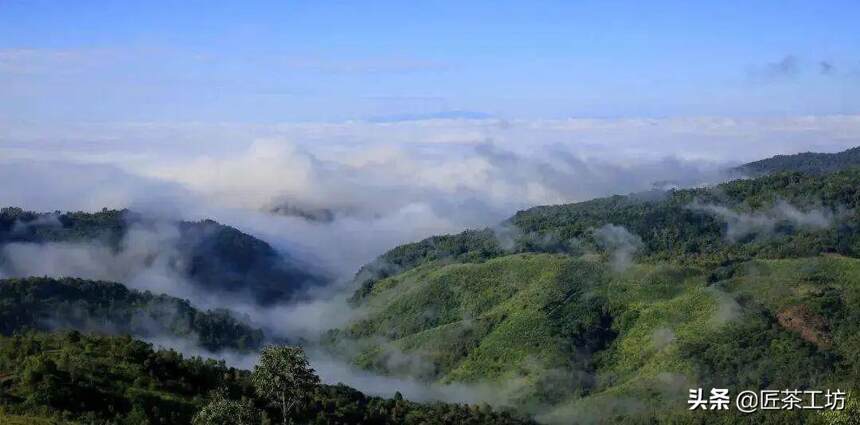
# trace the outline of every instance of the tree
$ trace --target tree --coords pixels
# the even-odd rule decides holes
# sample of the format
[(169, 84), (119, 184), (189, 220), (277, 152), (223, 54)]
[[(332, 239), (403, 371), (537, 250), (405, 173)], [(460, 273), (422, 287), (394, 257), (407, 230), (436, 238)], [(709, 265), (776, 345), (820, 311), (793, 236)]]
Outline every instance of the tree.
[(856, 425), (860, 424), (860, 402), (853, 398), (849, 398), (843, 410), (823, 410), (819, 412), (822, 416), (825, 424), (830, 425)]
[(55, 362), (45, 354), (40, 354), (26, 359), (21, 381), (22, 388), (24, 388), (30, 402), (55, 407), (62, 403), (67, 398), (65, 393), (63, 384), (66, 380)]
[(319, 379), (310, 366), (303, 349), (299, 347), (279, 346), (268, 346), (262, 351), (260, 359), (252, 374), (252, 382), (258, 395), (281, 408), (284, 424), (290, 423), (290, 414), (295, 408), (308, 400), (319, 384)]
[(225, 424), (246, 425), (256, 425), (260, 423), (260, 416), (259, 412), (250, 401), (246, 399), (239, 401), (230, 399), (223, 389), (214, 392), (209, 403), (200, 410), (194, 417), (192, 421), (192, 425), (221, 425)]

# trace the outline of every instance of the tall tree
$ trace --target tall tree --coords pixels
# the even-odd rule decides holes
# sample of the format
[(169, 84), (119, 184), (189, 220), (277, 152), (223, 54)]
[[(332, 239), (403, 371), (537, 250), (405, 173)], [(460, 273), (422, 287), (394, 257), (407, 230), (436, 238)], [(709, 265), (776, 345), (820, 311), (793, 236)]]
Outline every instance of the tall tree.
[(310, 366), (303, 349), (299, 347), (279, 346), (268, 346), (262, 351), (260, 359), (252, 374), (252, 381), (258, 395), (272, 403), (280, 406), (282, 412), (284, 425), (292, 421), (290, 416), (294, 409), (307, 401), (313, 393), (319, 384), (319, 379)]
[(222, 389), (214, 392), (209, 403), (200, 410), (195, 416), (192, 421), (192, 425), (221, 425), (225, 424), (242, 425), (256, 425), (260, 423), (259, 413), (248, 399), (240, 400), (234, 400), (229, 398), (226, 390)]

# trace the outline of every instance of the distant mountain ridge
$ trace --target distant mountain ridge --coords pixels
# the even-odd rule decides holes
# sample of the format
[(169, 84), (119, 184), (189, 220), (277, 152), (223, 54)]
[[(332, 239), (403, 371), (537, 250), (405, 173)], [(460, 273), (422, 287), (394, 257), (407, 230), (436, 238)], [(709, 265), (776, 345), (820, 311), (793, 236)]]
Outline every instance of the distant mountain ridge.
[(431, 113), (407, 113), (370, 117), (367, 122), (378, 123), (393, 123), (414, 121), (435, 120), (483, 120), (495, 117), (491, 114), (477, 111), (455, 110), (443, 111)]
[(757, 176), (782, 172), (799, 172), (809, 174), (823, 174), (838, 171), (850, 167), (860, 166), (860, 146), (836, 153), (818, 153), (808, 152), (789, 155), (777, 155), (773, 157), (745, 164), (735, 168), (734, 171), (744, 175)]
[(283, 202), (268, 209), (269, 213), (290, 217), (296, 217), (301, 218), (310, 222), (327, 223), (334, 222), (336, 214), (335, 210), (327, 208), (313, 208), (297, 206), (286, 202)]
[[(0, 211), (0, 247), (13, 243), (45, 244), (54, 242), (102, 244), (117, 252), (123, 249), (123, 241), (132, 230), (159, 232), (161, 226), (169, 226), (176, 233), (169, 242), (176, 258), (169, 258), (170, 267), (200, 288), (208, 291), (250, 296), (255, 301), (264, 305), (289, 300), (303, 288), (325, 283), (327, 279), (307, 265), (273, 249), (269, 244), (234, 228), (209, 220), (196, 222), (159, 220), (126, 210), (104, 210), (100, 212), (37, 213), (15, 208), (5, 208)], [(4, 260), (0, 255), (0, 267)]]
[[(856, 210), (860, 205), (860, 169), (850, 168), (827, 175), (784, 173), (724, 183), (713, 188), (697, 188), (602, 198), (571, 204), (540, 206), (521, 211), (494, 228), (465, 231), (459, 234), (435, 236), (393, 248), (359, 270), (355, 277), (356, 291), (355, 299), (361, 298), (377, 280), (404, 272), (423, 264), (436, 261), (477, 262), (512, 254), (530, 252), (575, 254), (584, 251), (607, 252), (592, 230), (608, 225), (622, 226), (643, 240), (637, 255), (652, 261), (668, 260), (715, 264), (733, 258), (748, 258), (756, 255), (801, 256), (827, 252), (838, 252), (847, 255), (860, 255), (860, 224), (855, 219)], [(840, 223), (820, 233), (827, 236), (798, 241), (796, 235), (805, 229), (772, 209), (783, 207), (783, 203), (802, 215), (810, 211), (836, 215), (836, 211), (847, 211)], [(725, 220), (741, 220), (745, 218), (772, 223), (773, 227), (750, 229), (746, 239), (735, 241), (725, 238), (730, 223)], [(710, 209), (715, 206), (729, 209), (721, 216)], [(775, 217), (757, 216), (756, 210), (767, 210)], [(757, 237), (772, 229), (772, 237)]]

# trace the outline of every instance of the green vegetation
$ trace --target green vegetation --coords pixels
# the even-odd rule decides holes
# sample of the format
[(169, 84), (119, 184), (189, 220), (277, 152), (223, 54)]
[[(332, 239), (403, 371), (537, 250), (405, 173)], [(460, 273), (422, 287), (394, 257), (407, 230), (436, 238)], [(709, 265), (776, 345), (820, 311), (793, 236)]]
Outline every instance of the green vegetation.
[(0, 338), (0, 373), (3, 377), (0, 401), (10, 413), (39, 415), (59, 419), (74, 419), (86, 423), (122, 418), (128, 423), (143, 423), (144, 417), (156, 423), (187, 423), (197, 409), (199, 396), (220, 385), (239, 385), (239, 373), (214, 360), (188, 359), (173, 351), (153, 351), (150, 345), (127, 337), (107, 337), (89, 336), (73, 332), (60, 334), (28, 334)]
[[(365, 304), (368, 315), (343, 331), (330, 333), (330, 344), (345, 354), (356, 349), (355, 364), (384, 373), (411, 375), (438, 382), (494, 383), (494, 392), (502, 402), (535, 414), (544, 414), (549, 405), (555, 408), (542, 419), (564, 422), (570, 415), (667, 418), (667, 413), (686, 415), (686, 393), (689, 388), (727, 387), (735, 393), (745, 389), (856, 389), (860, 383), (857, 316), (860, 310), (860, 260), (833, 255), (781, 260), (754, 260), (736, 263), (719, 272), (727, 278), (716, 281), (707, 269), (671, 264), (640, 264), (618, 274), (597, 258), (579, 258), (554, 254), (516, 254), (476, 264), (428, 264), (379, 282)], [(807, 416), (753, 415), (750, 423), (798, 421)], [(792, 324), (786, 320), (791, 314), (799, 318)], [(389, 342), (380, 345), (379, 336)]]
[[(503, 376), (512, 372), (510, 365), (524, 363), (529, 360), (562, 363), (571, 361), (570, 354), (575, 351), (595, 351), (613, 337), (601, 309), (603, 300), (588, 293), (604, 272), (586, 262), (572, 262), (565, 256), (523, 254), (489, 261), (483, 264), (427, 265), (382, 282), (374, 288), (369, 307), (375, 314), (353, 325), (347, 332), (352, 340), (381, 335), (395, 342), (389, 349), (397, 351), (416, 351), (424, 353), (426, 363), (434, 366), (424, 378), (444, 381), (475, 381)], [(362, 366), (383, 371), (389, 357), (398, 353), (386, 353), (384, 348), (371, 339), (359, 359)], [(585, 363), (572, 366), (584, 371), (590, 367)], [(406, 364), (402, 373), (408, 374), (412, 365)]]
[(787, 171), (796, 172), (802, 172), (806, 174), (822, 174), (836, 171), (851, 167), (860, 166), (860, 146), (841, 152), (832, 154), (807, 152), (793, 155), (778, 155), (771, 158), (749, 163), (735, 169), (735, 171), (752, 176), (757, 176)]
[[(363, 369), (459, 388), (500, 407), (426, 404), (367, 396), (343, 385), (320, 385), (299, 348), (268, 349), (254, 373), (233, 369), (218, 361), (184, 357), (132, 339), (71, 333), (38, 333), (58, 327), (146, 336), (150, 332), (197, 338), (209, 350), (259, 348), (263, 335), (220, 311), (200, 312), (178, 299), (131, 291), (118, 284), (67, 279), (36, 278), (0, 281), (0, 352), (0, 422), (5, 423), (268, 423), (521, 423), (511, 412), (526, 414), (546, 423), (856, 423), (860, 382), (860, 178), (856, 149), (837, 155), (802, 154), (747, 164), (747, 172), (761, 177), (702, 188), (608, 197), (575, 204), (537, 207), (520, 212), (495, 228), (435, 237), (394, 248), (358, 271), (352, 302), (362, 311), (352, 323), (324, 335), (325, 346)], [(180, 236), (175, 246), (196, 282), (229, 292), (251, 287), (255, 295), (277, 300), (290, 295), (283, 283), (297, 281), (282, 274), (282, 259), (266, 244), (230, 228), (208, 221), (176, 224)], [(100, 241), (119, 250), (131, 226), (153, 226), (153, 222), (120, 211), (39, 215), (11, 208), (0, 211), (0, 242)], [(841, 390), (849, 392), (848, 409), (840, 412), (782, 411), (752, 414), (688, 411), (688, 389), (718, 387), (737, 392), (762, 389)]]
[[(199, 422), (206, 420), (202, 416), (212, 412), (213, 402), (234, 400), (234, 404), (260, 410), (265, 424), (281, 420), (279, 408), (270, 408), (268, 401), (257, 398), (248, 372), (227, 367), (223, 362), (185, 357), (173, 351), (153, 350), (151, 345), (125, 337), (102, 337), (71, 332), (51, 334), (32, 333), (0, 338), (0, 419), (28, 424), (57, 423), (116, 424), (189, 424), (197, 414)], [(506, 413), (499, 413), (485, 407), (442, 404), (420, 404), (403, 400), (369, 397), (342, 385), (312, 387), (307, 403), (292, 413), (291, 420), (298, 423), (328, 424), (332, 423), (347, 424), (372, 423), (377, 424), (432, 424), (453, 423), (476, 424), (514, 424), (523, 422)], [(206, 393), (214, 396), (207, 402)]]
[(257, 395), (264, 400), (268, 401), (270, 405), (280, 409), (284, 425), (288, 423), (294, 411), (306, 406), (313, 389), (319, 385), (319, 379), (315, 374), (302, 348), (298, 347), (285, 347), (269, 346), (263, 350), (251, 376)]
[[(823, 415), (808, 411), (743, 415), (735, 411), (719, 415), (686, 411), (689, 388), (728, 387), (733, 394), (750, 389), (860, 389), (860, 198), (860, 169), (845, 166), (839, 156), (833, 173), (781, 173), (704, 188), (609, 197), (575, 204), (538, 207), (522, 211), (496, 228), (431, 238), (395, 248), (363, 268), (356, 276), (353, 303), (364, 311), (360, 319), (327, 334), (327, 346), (361, 367), (387, 374), (414, 376), (429, 382), (473, 384), (477, 388), (492, 388), (498, 402), (532, 414), (546, 422), (568, 423), (573, 417), (582, 422), (809, 423), (844, 419), (847, 413)], [(624, 227), (629, 247), (604, 238), (607, 225)], [(632, 256), (631, 262), (616, 262), (622, 248)]]
[[(352, 300), (358, 305), (379, 280), (430, 262), (474, 263), (515, 253), (528, 252), (564, 253), (570, 255), (606, 251), (595, 235), (594, 229), (610, 224), (622, 226), (642, 239), (644, 245), (637, 255), (640, 262), (669, 261), (711, 267), (724, 263), (757, 257), (770, 258), (802, 257), (827, 252), (860, 257), (860, 190), (860, 169), (849, 169), (824, 176), (787, 173), (747, 180), (737, 180), (710, 188), (690, 189), (603, 198), (573, 204), (537, 207), (519, 212), (495, 229), (471, 230), (455, 235), (436, 236), (392, 249), (361, 269), (355, 277), (356, 292)], [(701, 206), (723, 206), (738, 214), (759, 214), (772, 221), (766, 227), (754, 228), (737, 240), (726, 238), (729, 223)], [(820, 213), (833, 221), (825, 228), (811, 228), (790, 220), (790, 214), (771, 214), (786, 205), (803, 213)]]
[(77, 279), (26, 278), (0, 280), (0, 334), (9, 335), (29, 329), (36, 330), (70, 329), (118, 335), (127, 334), (145, 338), (166, 336), (183, 339), (211, 351), (226, 349), (246, 351), (260, 348), (263, 341), (263, 332), (236, 320), (229, 312), (222, 310), (202, 312), (194, 308), (186, 301), (168, 296), (130, 290), (118, 283), (100, 282)]
[(161, 237), (167, 245), (158, 250), (168, 250), (176, 257), (169, 260), (177, 273), (200, 287), (210, 291), (224, 291), (244, 295), (249, 294), (260, 304), (269, 304), (289, 299), (295, 291), (305, 286), (323, 283), (326, 278), (311, 271), (310, 267), (277, 252), (267, 243), (237, 230), (210, 220), (195, 222), (169, 222), (146, 217), (126, 210), (105, 210), (95, 213), (76, 212), (34, 213), (15, 208), (3, 208), (0, 212), (0, 244), (16, 243), (30, 243), (41, 244), (54, 242), (73, 243), (102, 244), (117, 252), (125, 249), (130, 242), (125, 239), (133, 232), (164, 233)]
[[(357, 290), (353, 300), (359, 304), (377, 281), (427, 263), (436, 261), (472, 263), (521, 252), (544, 252), (574, 255), (605, 250), (595, 236), (595, 229), (611, 224), (622, 226), (642, 239), (644, 245), (639, 254), (639, 261), (650, 262), (668, 261), (712, 267), (728, 262), (760, 257), (769, 258), (803, 257), (828, 252), (860, 257), (860, 221), (857, 208), (860, 203), (860, 169), (854, 168), (823, 176), (787, 173), (747, 180), (736, 180), (715, 187), (609, 197), (573, 204), (537, 207), (518, 213), (495, 229), (471, 230), (455, 235), (438, 236), (392, 249), (361, 269), (355, 279)], [(737, 214), (746, 214), (754, 219), (769, 219), (766, 226), (762, 223), (737, 239), (726, 238), (730, 224), (703, 206), (722, 206)], [(826, 228), (812, 228), (791, 220), (791, 213), (775, 214), (787, 206), (801, 213), (819, 213), (832, 221)]]
[(244, 425), (255, 425), (261, 423), (260, 412), (249, 399), (235, 400), (230, 399), (226, 391), (219, 389), (213, 393), (210, 401), (196, 414), (192, 420), (192, 425), (219, 425), (223, 424)]
[[(8, 415), (0, 411), (0, 424), (7, 425), (56, 425), (60, 422), (49, 418), (30, 416), (12, 415)], [(64, 425), (75, 425), (73, 422), (63, 422)]]

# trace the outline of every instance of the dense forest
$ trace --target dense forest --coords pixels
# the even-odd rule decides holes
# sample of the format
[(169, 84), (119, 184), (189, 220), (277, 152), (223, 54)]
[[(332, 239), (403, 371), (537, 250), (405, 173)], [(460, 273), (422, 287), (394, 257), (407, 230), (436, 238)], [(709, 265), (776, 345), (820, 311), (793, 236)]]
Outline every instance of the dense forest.
[[(255, 390), (251, 372), (226, 366), (225, 362), (185, 356), (173, 350), (155, 349), (151, 344), (134, 338), (177, 341), (216, 353), (223, 350), (253, 356), (268, 338), (226, 310), (199, 311), (187, 301), (170, 296), (131, 289), (120, 283), (73, 278), (26, 277), (0, 279), (0, 424), (170, 424), (279, 423), (286, 420), (296, 423), (340, 424), (461, 423), (482, 424), (529, 423), (515, 413), (495, 411), (490, 406), (407, 402), (399, 393), (392, 399), (368, 396), (345, 385), (320, 385), (316, 379), (297, 406), (286, 416)], [(127, 211), (105, 211), (98, 213), (36, 214), (8, 207), (4, 211), (3, 243), (100, 242), (119, 250), (131, 223), (141, 223)], [(210, 286), (225, 283), (238, 276), (244, 279), (265, 279), (265, 275), (254, 275), (258, 263), (270, 261), (274, 271), (281, 267), (279, 255), (263, 242), (213, 222), (180, 223), (180, 245), (187, 244), (190, 254), (230, 258), (215, 268), (213, 258), (200, 261)], [(236, 269), (250, 270), (250, 274), (234, 273)], [(286, 284), (290, 281), (276, 281), (266, 285)]]
[(200, 311), (191, 306), (188, 301), (168, 296), (130, 290), (118, 283), (100, 282), (71, 278), (56, 279), (46, 278), (0, 279), (0, 334), (9, 335), (26, 330), (38, 330), (45, 331), (71, 329), (80, 331), (123, 335), (127, 334), (142, 338), (167, 337), (181, 339), (215, 352), (225, 349), (244, 351), (259, 349), (263, 343), (263, 332), (237, 320), (227, 310)]
[[(168, 259), (172, 268), (204, 291), (219, 291), (250, 297), (257, 302), (265, 305), (290, 300), (301, 288), (323, 284), (328, 279), (311, 267), (275, 250), (267, 243), (237, 230), (210, 220), (196, 222), (172, 221), (145, 216), (126, 210), (104, 210), (96, 213), (72, 212), (37, 213), (9, 207), (0, 210), (0, 245), (19, 244), (71, 243), (96, 244), (117, 253), (134, 248), (134, 236), (155, 237), (157, 243), (169, 244), (172, 257)], [(149, 248), (168, 251), (157, 245)], [(6, 260), (0, 254), (0, 263)]]
[[(256, 415), (257, 423), (281, 423), (283, 418), (277, 407), (256, 393), (250, 372), (227, 367), (223, 362), (184, 356), (172, 350), (154, 350), (151, 345), (128, 337), (91, 336), (74, 331), (50, 334), (28, 333), (0, 338), (0, 424), (50, 424), (54, 423), (83, 424), (103, 423), (120, 424), (190, 424), (212, 425), (234, 423), (234, 414), (244, 406)], [(343, 385), (325, 385), (313, 384), (288, 419), (295, 423), (324, 424), (438, 424), (451, 423), (474, 424), (511, 424), (528, 423), (507, 413), (495, 412), (487, 406), (469, 406), (437, 403), (421, 404), (404, 400), (398, 396), (393, 399), (370, 397)]]
[(860, 146), (837, 153), (817, 153), (809, 152), (791, 155), (779, 155), (769, 158), (745, 164), (734, 169), (734, 171), (751, 176), (758, 176), (780, 172), (802, 172), (808, 174), (823, 174), (855, 166), (860, 166)]

